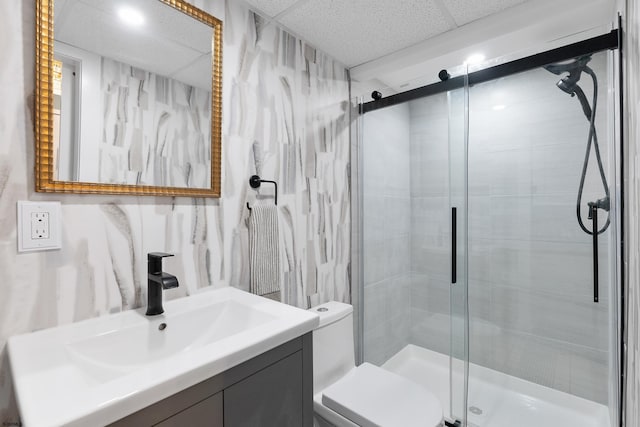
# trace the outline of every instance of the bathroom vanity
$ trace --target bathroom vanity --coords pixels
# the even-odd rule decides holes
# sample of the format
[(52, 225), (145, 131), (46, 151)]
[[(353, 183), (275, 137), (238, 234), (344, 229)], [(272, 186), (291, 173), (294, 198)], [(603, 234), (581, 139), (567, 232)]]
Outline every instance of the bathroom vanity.
[(270, 425), (284, 427), (312, 426), (313, 422), (312, 348), (310, 332), (263, 354), (165, 399), (111, 424), (112, 427), (171, 426), (209, 427)]
[(132, 310), (9, 338), (8, 350), (17, 399), (23, 423), (28, 426), (91, 425), (137, 426), (242, 426), (247, 425), (310, 426), (312, 422), (312, 347), (311, 332), (320, 322), (316, 314), (228, 287), (166, 302), (163, 315), (145, 316), (145, 309)]

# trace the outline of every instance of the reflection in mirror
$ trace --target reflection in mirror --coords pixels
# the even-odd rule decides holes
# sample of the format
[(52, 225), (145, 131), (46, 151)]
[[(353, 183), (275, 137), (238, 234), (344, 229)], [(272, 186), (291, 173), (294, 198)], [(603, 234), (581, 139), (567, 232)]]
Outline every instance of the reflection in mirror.
[[(152, 187), (161, 187), (164, 193), (172, 193), (168, 189), (216, 190), (219, 186), (220, 164), (219, 118), (220, 114), (219, 77), (220, 41), (215, 38), (220, 33), (219, 20), (179, 0), (135, 0), (117, 1), (89, 0), (54, 0), (54, 56), (51, 60), (52, 97), (51, 140), (39, 146), (50, 149), (50, 182), (107, 184), (106, 192), (119, 192), (109, 185)], [(156, 194), (152, 192), (139, 191), (134, 188), (132, 194)]]

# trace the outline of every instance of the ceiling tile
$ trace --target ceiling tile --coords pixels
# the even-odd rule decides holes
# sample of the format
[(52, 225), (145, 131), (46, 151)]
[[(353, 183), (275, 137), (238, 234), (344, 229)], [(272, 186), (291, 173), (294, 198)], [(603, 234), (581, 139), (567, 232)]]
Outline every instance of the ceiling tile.
[(448, 9), (458, 26), (460, 26), (470, 22), (498, 12), (525, 2), (527, 0), (440, 0), (444, 6)]
[(269, 17), (273, 17), (277, 15), (283, 11), (297, 2), (297, 0), (245, 0), (248, 4), (263, 14)]
[(284, 25), (316, 47), (328, 53), (349, 67), (369, 61), (399, 50), (451, 29), (446, 18), (433, 0), (309, 0), (282, 16), (279, 21)]

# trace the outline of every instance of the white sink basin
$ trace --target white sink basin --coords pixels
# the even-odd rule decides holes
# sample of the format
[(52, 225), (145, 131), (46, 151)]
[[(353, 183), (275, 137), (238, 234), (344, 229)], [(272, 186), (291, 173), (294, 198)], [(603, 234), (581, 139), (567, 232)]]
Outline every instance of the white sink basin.
[(157, 316), (144, 316), (145, 309), (124, 312), (10, 338), (8, 345), (11, 368), (22, 419), (25, 426), (102, 425), (112, 422), (228, 369), (311, 330), (317, 326), (318, 318), (315, 314), (231, 288), (223, 288), (164, 303), (165, 313)]
[(188, 311), (175, 314), (166, 314), (160, 318), (81, 339), (67, 343), (66, 347), (72, 360), (88, 373), (99, 379), (108, 381), (119, 374), (125, 374), (152, 362), (176, 355), (251, 329), (276, 319), (274, 315), (253, 309), (249, 306), (233, 300), (227, 300)]

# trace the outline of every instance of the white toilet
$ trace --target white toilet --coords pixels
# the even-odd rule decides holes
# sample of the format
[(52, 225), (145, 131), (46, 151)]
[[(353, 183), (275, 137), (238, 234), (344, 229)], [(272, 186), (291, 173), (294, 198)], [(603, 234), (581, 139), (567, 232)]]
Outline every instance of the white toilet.
[(309, 309), (321, 316), (318, 328), (313, 331), (314, 426), (397, 427), (436, 427), (443, 426), (443, 412), (441, 404), (432, 392), (417, 384), (398, 375), (368, 363), (355, 367), (353, 332), (353, 310), (351, 305), (337, 302), (331, 302)]

